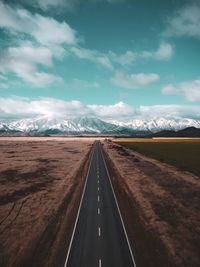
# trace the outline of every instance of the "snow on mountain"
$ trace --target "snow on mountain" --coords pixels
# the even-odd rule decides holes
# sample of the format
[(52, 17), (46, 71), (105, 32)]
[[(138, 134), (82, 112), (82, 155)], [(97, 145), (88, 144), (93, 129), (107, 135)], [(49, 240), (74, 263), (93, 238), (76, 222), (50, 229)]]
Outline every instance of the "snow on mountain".
[(41, 117), (21, 119), (20, 120), (4, 121), (6, 120), (0, 122), (0, 134), (14, 133), (33, 134), (76, 134), (94, 134), (129, 135), (143, 135), (147, 134), (154, 133), (164, 130), (173, 130), (177, 131), (188, 127), (192, 127), (200, 128), (200, 120), (186, 119), (170, 119), (162, 118), (151, 120), (138, 119), (134, 119), (127, 121), (121, 121), (115, 120), (108, 122), (95, 118), (84, 117), (71, 119), (61, 118), (49, 116), (41, 116)]
[(110, 122), (114, 124), (125, 127), (127, 127), (134, 130), (146, 131), (150, 131), (154, 133), (163, 130), (173, 130), (177, 131), (188, 127), (193, 127), (200, 128), (200, 120), (188, 119), (170, 119), (161, 118), (157, 119), (149, 120), (139, 119), (135, 119), (127, 121), (120, 121), (114, 120)]
[(43, 116), (41, 117), (31, 118), (16, 120), (9, 122), (5, 123), (0, 123), (0, 130), (11, 131), (16, 131), (24, 133), (33, 133), (31, 132), (40, 133), (63, 133), (67, 134), (86, 133), (90, 134), (115, 133), (119, 131), (123, 130), (123, 127), (116, 125), (114, 125), (96, 118), (86, 118), (88, 117), (71, 119), (56, 118), (49, 116)]

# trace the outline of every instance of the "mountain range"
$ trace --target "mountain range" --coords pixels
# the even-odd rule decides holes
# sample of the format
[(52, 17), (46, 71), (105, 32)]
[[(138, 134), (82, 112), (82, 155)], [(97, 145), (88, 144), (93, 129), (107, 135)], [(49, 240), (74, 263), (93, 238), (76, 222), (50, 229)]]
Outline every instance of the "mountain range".
[(186, 119), (168, 119), (162, 118), (151, 120), (137, 119), (133, 119), (128, 121), (124, 121), (116, 120), (107, 122), (97, 118), (85, 117), (69, 119), (64, 118), (57, 118), (50, 116), (39, 116), (41, 117), (10, 120), (5, 119), (0, 121), (0, 135), (59, 135), (105, 135), (128, 136), (146, 136), (157, 135), (158, 132), (167, 131), (177, 132), (183, 129), (190, 127), (196, 128), (200, 128), (200, 120)]

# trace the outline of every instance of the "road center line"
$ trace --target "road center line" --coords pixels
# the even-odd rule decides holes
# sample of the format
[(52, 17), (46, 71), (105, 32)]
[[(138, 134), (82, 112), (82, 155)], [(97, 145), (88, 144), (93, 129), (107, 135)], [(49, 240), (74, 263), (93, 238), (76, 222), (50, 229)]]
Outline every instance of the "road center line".
[(98, 229), (98, 234), (100, 238), (101, 235), (101, 231), (100, 226)]
[(99, 267), (103, 266), (101, 264), (101, 259), (99, 259)]

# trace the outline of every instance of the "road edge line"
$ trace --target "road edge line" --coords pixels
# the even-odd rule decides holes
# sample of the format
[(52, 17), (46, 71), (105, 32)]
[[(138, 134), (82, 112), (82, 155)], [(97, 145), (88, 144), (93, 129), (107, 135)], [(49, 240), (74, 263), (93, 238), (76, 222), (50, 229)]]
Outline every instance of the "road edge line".
[(65, 260), (64, 267), (68, 267), (67, 266), (68, 261), (71, 248), (74, 236), (76, 229), (76, 228), (78, 221), (81, 208), (84, 196), (87, 183), (89, 174), (91, 167), (92, 159), (94, 154), (96, 143), (95, 141), (94, 143), (94, 147), (92, 148), (93, 150), (91, 154), (89, 168), (88, 166), (88, 170), (85, 182), (79, 205), (78, 212), (76, 218), (75, 224), (74, 225), (72, 234), (70, 242), (68, 249), (67, 255)]
[(120, 209), (118, 203), (115, 193), (112, 183), (108, 170), (107, 166), (102, 150), (102, 145), (100, 141), (100, 148), (101, 154), (103, 159), (107, 174), (109, 178), (110, 183), (114, 197), (116, 204), (119, 214), (120, 218), (123, 228), (126, 238), (129, 249), (133, 263), (133, 266), (136, 267), (136, 264), (133, 254), (131, 247), (130, 242), (128, 238), (127, 232), (123, 220)]

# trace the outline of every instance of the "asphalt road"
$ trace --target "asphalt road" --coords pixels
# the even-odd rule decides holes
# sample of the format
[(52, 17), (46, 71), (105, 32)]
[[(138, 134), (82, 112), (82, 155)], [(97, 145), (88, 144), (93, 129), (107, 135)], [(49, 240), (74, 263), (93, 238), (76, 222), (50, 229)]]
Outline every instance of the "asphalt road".
[(113, 189), (103, 156), (100, 142), (95, 142), (89, 168), (76, 222), (70, 245), (64, 267), (125, 267), (131, 267), (136, 266), (126, 233)]

